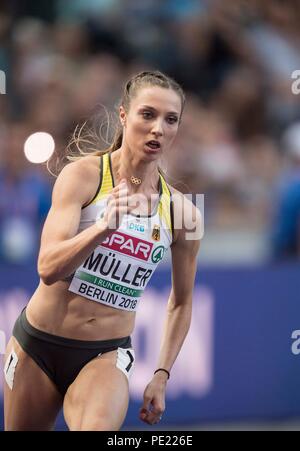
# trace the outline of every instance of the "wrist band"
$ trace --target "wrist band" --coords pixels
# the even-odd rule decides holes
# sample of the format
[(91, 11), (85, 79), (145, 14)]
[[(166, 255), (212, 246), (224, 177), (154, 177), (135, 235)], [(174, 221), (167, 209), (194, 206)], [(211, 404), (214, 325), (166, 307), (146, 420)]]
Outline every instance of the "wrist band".
[(169, 380), (170, 376), (170, 372), (167, 370), (163, 368), (161, 368), (157, 369), (154, 373), (155, 374), (159, 371), (163, 371), (167, 373), (168, 377)]

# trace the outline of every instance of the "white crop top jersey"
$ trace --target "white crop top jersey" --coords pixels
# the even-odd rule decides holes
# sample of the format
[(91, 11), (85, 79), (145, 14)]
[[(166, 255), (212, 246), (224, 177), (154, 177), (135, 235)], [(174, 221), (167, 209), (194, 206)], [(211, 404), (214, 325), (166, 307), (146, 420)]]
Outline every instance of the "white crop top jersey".
[[(69, 290), (89, 300), (101, 303), (110, 307), (132, 312), (136, 311), (142, 295), (156, 268), (164, 256), (172, 242), (173, 232), (173, 205), (169, 188), (162, 175), (159, 173), (159, 201), (153, 213), (147, 216), (129, 214), (123, 217), (120, 227), (97, 246), (88, 258), (80, 265), (72, 276)], [(114, 182), (111, 167), (111, 156), (109, 152), (101, 157), (100, 183), (96, 194), (91, 202), (82, 208), (78, 233), (92, 225), (102, 216), (107, 204), (107, 198), (114, 186)]]

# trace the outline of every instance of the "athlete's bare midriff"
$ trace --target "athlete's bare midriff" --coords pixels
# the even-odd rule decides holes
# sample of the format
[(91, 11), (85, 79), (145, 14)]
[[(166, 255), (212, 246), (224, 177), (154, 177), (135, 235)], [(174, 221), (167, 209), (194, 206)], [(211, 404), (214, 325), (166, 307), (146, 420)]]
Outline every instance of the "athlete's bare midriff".
[(87, 299), (83, 297), (68, 291), (69, 282), (59, 281), (50, 286), (45, 285), (41, 280), (29, 303), (26, 310), (27, 319), (33, 327), (54, 335), (81, 340), (104, 340), (124, 337), (130, 335), (134, 327), (135, 313), (116, 309)]

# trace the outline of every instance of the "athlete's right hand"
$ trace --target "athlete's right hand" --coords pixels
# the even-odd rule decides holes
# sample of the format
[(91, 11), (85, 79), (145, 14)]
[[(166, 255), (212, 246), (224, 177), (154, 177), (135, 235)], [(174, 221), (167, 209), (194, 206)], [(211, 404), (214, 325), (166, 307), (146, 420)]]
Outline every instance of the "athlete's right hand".
[(118, 229), (122, 221), (124, 215), (130, 213), (136, 207), (133, 202), (132, 196), (130, 196), (126, 179), (122, 179), (120, 183), (116, 186), (113, 189), (109, 195), (107, 201), (107, 206), (104, 213), (103, 217), (99, 221), (99, 226), (100, 224), (110, 231), (114, 231)]

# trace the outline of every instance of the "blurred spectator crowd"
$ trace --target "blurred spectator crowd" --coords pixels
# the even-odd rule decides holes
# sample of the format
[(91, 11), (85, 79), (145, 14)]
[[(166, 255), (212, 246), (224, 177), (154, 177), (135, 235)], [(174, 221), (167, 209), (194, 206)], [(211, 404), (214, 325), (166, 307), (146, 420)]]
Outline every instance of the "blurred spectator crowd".
[(0, 68), (7, 74), (7, 94), (0, 97), (0, 260), (21, 265), (35, 260), (38, 248), (41, 228), (51, 202), (51, 190), (55, 179), (49, 175), (45, 165), (32, 165), (26, 159), (22, 150), (25, 139), (34, 131), (46, 131), (54, 136), (57, 152), (63, 152), (76, 125), (89, 117), (96, 106), (103, 105), (110, 111), (115, 111), (124, 81), (139, 70), (159, 68), (181, 83), (187, 95), (187, 103), (178, 138), (165, 162), (170, 183), (185, 193), (205, 193), (205, 232), (202, 257), (206, 262), (258, 262), (296, 258), (300, 256), (300, 96), (292, 92), (292, 73), (300, 68), (300, 2), (293, 0), (234, 0), (230, 1), (218, 0), (50, 0), (46, 2), (5, 0), (0, 5)]

